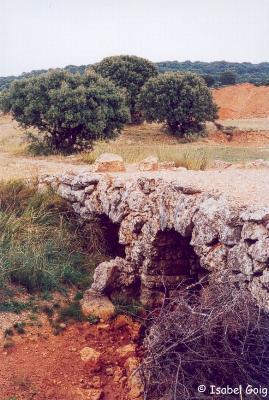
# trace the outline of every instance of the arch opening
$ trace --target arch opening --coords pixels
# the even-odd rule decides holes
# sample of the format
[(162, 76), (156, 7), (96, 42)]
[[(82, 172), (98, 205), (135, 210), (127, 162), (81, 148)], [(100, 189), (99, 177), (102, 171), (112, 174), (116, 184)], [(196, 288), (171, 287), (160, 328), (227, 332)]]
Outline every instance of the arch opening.
[(152, 244), (151, 257), (143, 268), (141, 298), (143, 303), (157, 303), (163, 299), (164, 295), (171, 296), (180, 286), (197, 282), (203, 276), (209, 273), (201, 267), (199, 259), (190, 243), (189, 239), (185, 238), (173, 229), (161, 231), (158, 232)]
[(105, 242), (106, 250), (109, 255), (111, 258), (115, 258), (116, 256), (120, 257), (125, 258), (125, 247), (123, 244), (119, 243), (119, 234), (120, 224), (114, 223), (112, 222), (106, 214), (102, 214), (97, 218), (99, 218), (100, 224), (101, 225)]

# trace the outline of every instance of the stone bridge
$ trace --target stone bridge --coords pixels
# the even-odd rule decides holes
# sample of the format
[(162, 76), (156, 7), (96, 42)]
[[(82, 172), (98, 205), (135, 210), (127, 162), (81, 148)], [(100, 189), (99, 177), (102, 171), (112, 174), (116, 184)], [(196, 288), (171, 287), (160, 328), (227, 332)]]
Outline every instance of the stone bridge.
[(157, 303), (168, 293), (175, 290), (181, 282), (195, 282), (205, 276), (216, 279), (222, 279), (227, 276), (237, 282), (238, 286), (247, 288), (263, 308), (269, 310), (269, 206), (249, 206), (234, 202), (226, 196), (164, 179), (158, 173), (120, 174), (106, 174), (90, 172), (84, 172), (80, 174), (67, 174), (56, 176), (45, 176), (40, 179), (40, 190), (49, 186), (61, 196), (71, 202), (76, 213), (84, 220), (89, 220), (95, 215), (101, 216), (111, 231), (111, 240), (116, 237), (120, 245), (114, 259), (100, 264), (96, 269), (91, 290), (97, 293), (109, 295), (114, 292), (134, 293), (139, 296), (143, 304), (152, 304)]

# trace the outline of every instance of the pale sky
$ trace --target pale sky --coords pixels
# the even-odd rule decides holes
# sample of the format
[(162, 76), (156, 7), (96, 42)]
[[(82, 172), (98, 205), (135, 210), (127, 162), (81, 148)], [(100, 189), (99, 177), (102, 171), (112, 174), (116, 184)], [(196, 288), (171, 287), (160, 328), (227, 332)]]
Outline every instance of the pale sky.
[(171, 60), (212, 61), (216, 60), (261, 62), (269, 60), (269, 0), (67, 0), (0, 0), (0, 76), (18, 74), (36, 69), (63, 67), (69, 64), (77, 65), (94, 63), (106, 56), (121, 54), (133, 54), (157, 61)]

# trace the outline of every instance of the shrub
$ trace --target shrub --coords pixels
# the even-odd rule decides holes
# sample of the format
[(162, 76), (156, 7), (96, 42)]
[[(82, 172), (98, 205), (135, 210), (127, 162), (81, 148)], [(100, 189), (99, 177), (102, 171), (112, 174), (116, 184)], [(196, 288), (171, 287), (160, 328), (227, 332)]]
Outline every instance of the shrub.
[(214, 104), (211, 93), (205, 83), (204, 79), (193, 73), (165, 73), (149, 80), (143, 87), (141, 91), (139, 103), (145, 117), (148, 122), (165, 122), (173, 133), (181, 136), (187, 133), (192, 132), (202, 131), (204, 121), (213, 121), (217, 116), (217, 106)]
[(106, 78), (108, 78), (121, 88), (126, 89), (132, 121), (134, 123), (141, 122), (141, 113), (137, 105), (138, 96), (143, 85), (151, 77), (157, 75), (157, 70), (154, 64), (147, 60), (146, 59), (134, 56), (122, 55), (124, 56), (116, 56), (104, 58), (101, 62), (93, 66), (94, 70)]
[[(199, 295), (191, 293), (186, 289), (181, 289), (178, 295), (160, 309), (158, 313), (154, 313), (151, 319), (151, 327), (147, 333), (144, 343), (145, 349), (145, 356), (141, 368), (145, 386), (145, 399), (155, 399), (160, 398), (164, 400), (208, 398), (210, 385), (224, 387), (228, 385), (232, 387), (252, 385), (255, 387), (266, 386), (269, 381), (268, 361), (269, 357), (269, 318), (258, 309), (249, 293), (237, 289), (227, 282), (220, 284), (213, 284), (202, 290)], [(197, 390), (199, 385), (205, 385), (207, 389), (201, 396)], [(238, 396), (229, 396), (229, 398), (238, 399)]]
[(3, 91), (0, 98), (0, 108), (5, 112), (11, 112), (12, 116), (25, 128), (35, 127), (44, 134), (44, 141), (51, 149), (68, 153), (91, 145), (93, 141), (99, 138), (111, 138), (119, 133), (123, 125), (129, 118), (129, 113), (125, 101), (125, 97), (121, 90), (110, 81), (105, 79), (93, 72), (89, 72), (84, 75), (74, 75), (60, 70), (56, 70), (38, 76), (13, 82), (8, 90)]

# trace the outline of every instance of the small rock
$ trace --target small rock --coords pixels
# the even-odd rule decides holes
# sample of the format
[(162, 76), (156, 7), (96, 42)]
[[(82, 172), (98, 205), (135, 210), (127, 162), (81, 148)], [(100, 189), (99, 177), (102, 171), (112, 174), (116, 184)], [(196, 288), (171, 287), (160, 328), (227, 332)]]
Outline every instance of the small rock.
[(82, 361), (88, 362), (92, 362), (96, 364), (98, 361), (100, 357), (101, 353), (94, 349), (89, 347), (84, 347), (80, 352), (80, 354)]
[(222, 160), (215, 159), (217, 160), (214, 160), (212, 167), (218, 169), (225, 169), (231, 166), (232, 164), (231, 162), (227, 162)]
[(100, 318), (104, 321), (106, 321), (110, 319), (115, 313), (115, 308), (111, 301), (106, 296), (102, 296), (98, 295), (89, 289), (88, 291), (86, 291), (82, 300), (81, 301), (81, 306), (83, 314), (87, 317), (93, 315)]
[(159, 170), (176, 170), (176, 165), (174, 161), (164, 161), (159, 164)]
[(113, 369), (112, 367), (110, 367), (106, 368), (105, 372), (106, 370), (106, 375), (108, 376), (112, 376), (114, 374)]
[(125, 357), (128, 355), (132, 355), (130, 354), (135, 353), (136, 348), (134, 344), (130, 343), (132, 344), (128, 344), (124, 346), (120, 347), (116, 350), (120, 357), (124, 358)]
[(139, 170), (142, 171), (157, 171), (158, 169), (158, 158), (154, 156), (150, 156), (140, 162), (139, 165)]
[(91, 386), (92, 387), (96, 389), (98, 389), (102, 386), (101, 382), (101, 378), (98, 376), (94, 376), (91, 380), (90, 384)]
[(97, 327), (99, 331), (100, 330), (109, 330), (110, 329), (110, 325), (108, 324), (103, 323), (99, 323)]
[(115, 383), (116, 383), (120, 382), (123, 376), (123, 369), (119, 367), (116, 367), (114, 372), (114, 376), (113, 379)]
[(263, 238), (255, 243), (249, 247), (248, 253), (252, 256), (253, 259), (259, 262), (268, 262), (269, 260), (269, 238)]
[(123, 172), (126, 170), (125, 167), (122, 157), (116, 154), (110, 153), (102, 153), (95, 162), (93, 168), (95, 172)]

